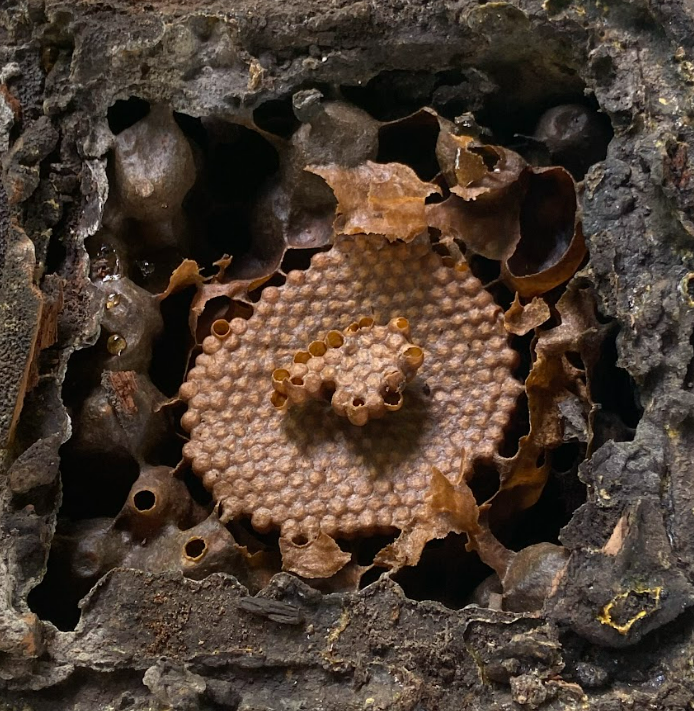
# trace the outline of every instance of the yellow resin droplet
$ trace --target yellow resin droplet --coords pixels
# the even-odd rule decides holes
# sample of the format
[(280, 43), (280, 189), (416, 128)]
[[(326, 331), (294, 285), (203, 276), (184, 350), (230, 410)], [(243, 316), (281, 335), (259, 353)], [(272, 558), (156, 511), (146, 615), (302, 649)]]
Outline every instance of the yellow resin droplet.
[(109, 310), (119, 305), (121, 297), (116, 293), (112, 293), (107, 296), (105, 307)]
[(109, 352), (113, 355), (120, 356), (124, 352), (127, 347), (127, 343), (125, 339), (121, 336), (117, 334), (112, 334), (108, 339), (107, 344), (107, 348)]

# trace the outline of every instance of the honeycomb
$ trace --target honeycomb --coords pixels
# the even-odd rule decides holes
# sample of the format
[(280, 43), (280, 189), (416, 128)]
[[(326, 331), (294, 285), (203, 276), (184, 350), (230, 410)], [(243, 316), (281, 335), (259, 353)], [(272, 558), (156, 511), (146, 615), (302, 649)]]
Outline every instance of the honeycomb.
[(399, 410), (403, 402), (402, 391), (423, 363), (424, 355), (423, 350), (409, 341), (410, 328), (407, 319), (400, 317), (392, 318), (386, 327), (376, 326), (373, 317), (363, 317), (343, 331), (331, 330), (323, 340), (312, 342), (305, 351), (298, 351), (290, 364), (273, 372), (272, 379), (274, 390), (270, 401), (278, 408), (304, 403), (310, 398), (327, 400), (337, 414), (348, 418), (353, 425), (364, 426), (369, 420), (383, 417), (387, 412)]
[[(493, 457), (522, 387), (512, 376), (517, 354), (509, 347), (500, 308), (465, 264), (450, 265), (433, 250), (425, 234), (408, 243), (387, 241), (383, 236), (337, 236), (332, 250), (314, 255), (308, 270), (290, 272), (283, 287), (265, 287), (251, 317), (215, 325), (179, 394), (189, 404), (181, 424), (191, 434), (183, 453), (219, 505), (223, 520), (250, 515), (253, 527), (260, 532), (279, 529), (282, 537), (298, 543), (324, 535), (347, 538), (412, 527), (430, 516), (427, 495), (434, 467), (454, 482), (466, 462)], [(337, 330), (343, 330), (366, 313), (374, 324), (389, 324), (394, 319), (407, 319), (411, 340), (425, 351), (423, 363), (403, 393), (400, 408), (360, 427), (332, 412), (328, 401), (309, 398), (301, 407), (278, 407), (274, 375), (278, 364), (290, 362), (306, 343), (326, 339)]]

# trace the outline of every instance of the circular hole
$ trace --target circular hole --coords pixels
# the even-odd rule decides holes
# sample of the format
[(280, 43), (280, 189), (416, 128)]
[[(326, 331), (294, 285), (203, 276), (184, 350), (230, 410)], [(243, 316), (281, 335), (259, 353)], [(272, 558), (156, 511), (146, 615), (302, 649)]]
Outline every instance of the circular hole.
[(297, 363), (304, 364), (308, 362), (312, 356), (309, 352), (299, 351), (294, 357), (294, 362)]
[(402, 400), (402, 396), (400, 392), (393, 391), (388, 388), (386, 388), (383, 394), (383, 398), (385, 405), (396, 406), (400, 405)]
[(360, 328), (360, 327), (359, 323), (354, 323), (350, 324), (350, 326), (346, 330), (352, 333), (353, 333), (357, 332)]
[(308, 539), (305, 535), (301, 534), (299, 534), (292, 537), (292, 543), (297, 546), (304, 546), (308, 543)]
[(290, 382), (294, 385), (299, 386), (303, 386), (304, 382), (303, 378), (295, 376), (290, 379)]
[(288, 398), (280, 392), (274, 391), (271, 396), (271, 403), (277, 408), (282, 408), (286, 403)]
[(340, 332), (336, 331), (330, 331), (327, 335), (326, 339), (329, 347), (333, 348), (337, 348), (342, 346), (344, 342), (343, 336)]
[(321, 341), (315, 341), (310, 344), (308, 349), (310, 354), (315, 357), (320, 357), (324, 355), (327, 351), (327, 347), (325, 343)]
[(229, 335), (230, 331), (230, 326), (229, 322), (224, 319), (219, 319), (214, 321), (212, 325), (212, 333), (217, 337), (221, 339), (225, 338)]
[(156, 496), (152, 491), (144, 489), (135, 493), (133, 497), (133, 503), (136, 509), (143, 512), (151, 510), (156, 505)]
[(272, 379), (278, 383), (283, 381), (290, 377), (290, 372), (285, 369), (278, 369), (273, 372)]
[(368, 328), (374, 325), (374, 319), (370, 317), (364, 317), (362, 318), (361, 318), (358, 324), (360, 328)]
[(207, 546), (205, 540), (201, 538), (191, 538), (185, 545), (184, 549), (186, 557), (193, 560), (198, 560), (205, 554)]
[(404, 352), (404, 356), (406, 360), (412, 367), (416, 368), (420, 367), (423, 361), (423, 353), (422, 349), (416, 346), (408, 347)]
[(395, 324), (398, 329), (403, 330), (407, 330), (409, 326), (409, 323), (407, 319), (400, 317), (395, 320)]
[(354, 398), (352, 402), (353, 406), (356, 407), (361, 407), (365, 405), (365, 401), (361, 398)]

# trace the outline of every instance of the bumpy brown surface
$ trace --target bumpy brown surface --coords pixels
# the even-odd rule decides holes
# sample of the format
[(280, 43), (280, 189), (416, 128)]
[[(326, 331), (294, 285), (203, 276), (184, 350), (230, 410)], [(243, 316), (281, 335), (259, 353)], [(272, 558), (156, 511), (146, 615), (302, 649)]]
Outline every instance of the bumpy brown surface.
[(403, 403), (403, 391), (408, 382), (412, 380), (423, 363), (423, 350), (409, 341), (410, 330), (409, 321), (401, 317), (392, 318), (387, 326), (377, 326), (372, 317), (363, 317), (342, 331), (329, 331), (324, 340), (312, 342), (305, 351), (298, 351), (291, 362), (273, 372), (272, 378), (274, 390), (270, 400), (275, 407), (282, 408), (316, 399), (330, 402), (334, 412), (349, 419), (353, 425), (364, 426), (369, 420), (381, 418), (387, 413), (399, 410)]
[[(465, 265), (447, 266), (425, 240), (391, 244), (381, 237), (339, 237), (333, 250), (314, 256), (309, 270), (291, 272), (284, 287), (266, 287), (251, 319), (233, 319), (228, 337), (209, 336), (180, 393), (190, 403), (181, 423), (192, 435), (183, 452), (221, 506), (224, 519), (250, 514), (256, 530), (281, 529), (282, 536), (361, 535), (392, 528), (402, 529), (428, 517), (426, 498), (433, 466), (452, 479), (459, 475), (465, 450), (468, 459), (491, 457), (497, 448), (522, 386), (510, 374), (517, 356), (508, 346), (500, 309)], [(367, 313), (379, 324), (386, 324), (396, 316), (409, 320), (412, 340), (424, 349), (424, 363), (405, 393), (402, 409), (358, 428), (331, 412), (328, 404), (312, 401), (301, 408), (279, 410), (271, 404), (273, 370), (311, 341), (325, 337), (329, 330), (344, 328)]]

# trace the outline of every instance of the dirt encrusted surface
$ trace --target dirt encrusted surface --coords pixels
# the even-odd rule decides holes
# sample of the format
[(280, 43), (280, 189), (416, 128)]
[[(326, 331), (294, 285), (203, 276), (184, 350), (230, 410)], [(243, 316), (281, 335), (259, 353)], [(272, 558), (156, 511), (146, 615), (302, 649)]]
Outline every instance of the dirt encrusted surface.
[[(694, 146), (694, 13), (685, 0), (593, 2), (558, 0), (150, 2), (24, 0), (0, 3), (0, 552), (0, 707), (10, 709), (172, 709), (457, 711), (465, 709), (627, 710), (694, 709), (694, 182), (688, 157)], [(301, 291), (335, 255), (336, 231), (348, 248), (412, 251), (440, 278), (441, 290), (404, 299), (387, 267), (366, 297), (352, 295), (353, 283)], [(411, 327), (418, 365), (405, 376), (380, 352), (376, 377), (335, 415), (325, 403), (336, 392), (330, 354), (362, 327), (385, 333), (390, 318)], [(245, 353), (276, 347), (281, 357), (244, 397), (244, 418), (269, 407), (275, 433), (229, 458), (225, 426), (236, 436), (233, 400), (235, 338)], [(397, 468), (426, 433), (427, 397), (455, 418), (458, 391), (469, 419), (438, 447), (431, 471), (371, 484), (370, 470)], [(354, 490), (324, 469), (296, 478), (295, 461), (274, 462), (264, 444), (287, 439), (308, 463), (361, 452), (343, 465), (364, 488), (353, 512)], [(487, 378), (483, 352), (475, 352), (475, 379), (456, 384), (452, 359), (493, 337), (516, 371)], [(486, 441), (475, 420), (477, 399), (503, 397), (507, 398), (484, 456), (457, 442)], [(456, 317), (457, 291), (445, 292), (448, 269), (471, 286), (464, 345), (445, 331)], [(285, 314), (270, 321), (280, 292), (304, 300), (302, 320)], [(253, 488), (253, 462), (262, 461), (282, 497)], [(442, 364), (417, 336), (438, 330), (448, 344)], [(312, 331), (306, 325), (328, 297), (346, 303)], [(303, 379), (327, 351), (307, 406)], [(400, 425), (403, 453), (387, 451), (387, 437)], [(452, 371), (445, 393), (436, 391), (436, 366)], [(362, 432), (378, 432), (371, 459), (362, 451)], [(325, 493), (316, 514), (307, 481)], [(368, 504), (389, 506), (383, 525)], [(280, 343), (264, 337), (263, 313)], [(388, 295), (380, 315), (379, 279)]]

